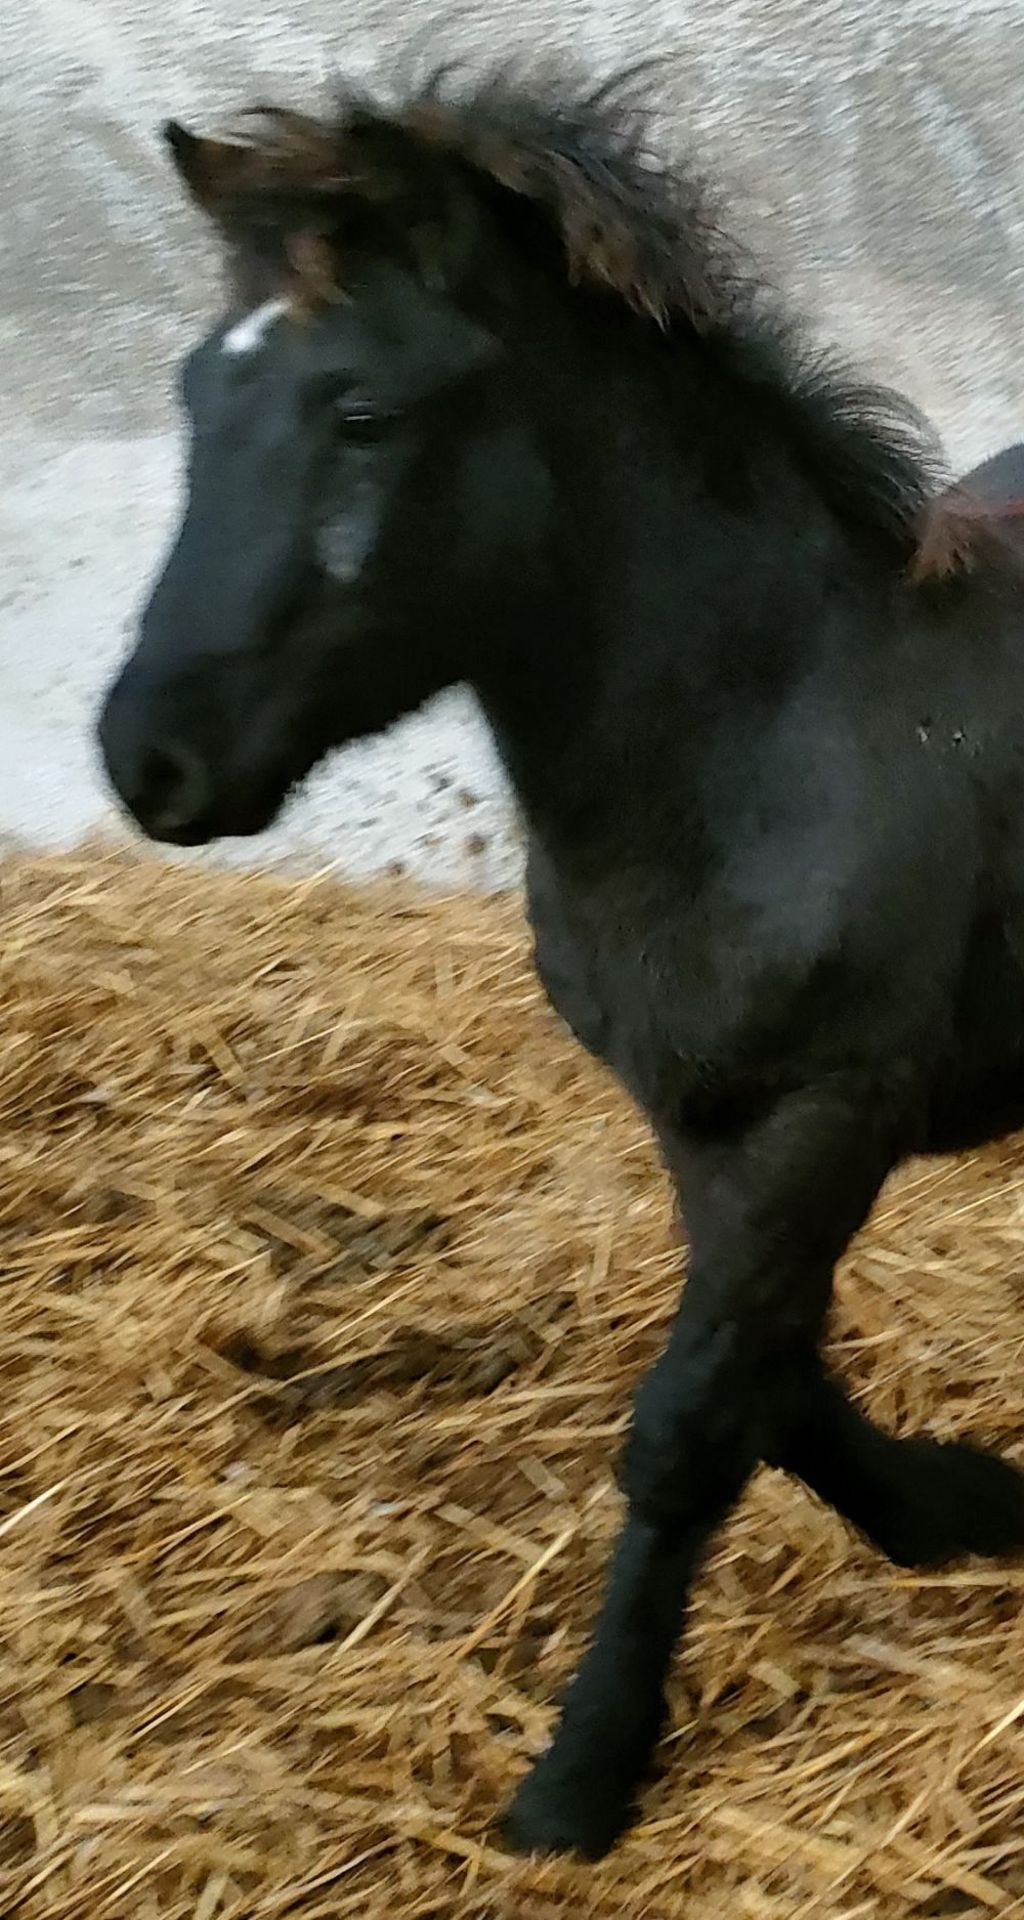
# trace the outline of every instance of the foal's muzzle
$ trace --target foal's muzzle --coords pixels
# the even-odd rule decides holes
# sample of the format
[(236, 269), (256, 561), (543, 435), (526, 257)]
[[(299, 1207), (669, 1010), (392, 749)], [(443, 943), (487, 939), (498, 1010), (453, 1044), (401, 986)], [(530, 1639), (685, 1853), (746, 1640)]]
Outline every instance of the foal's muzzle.
[(290, 785), (275, 768), (254, 779), (252, 767), (246, 773), (229, 759), (222, 723), (209, 717), (220, 712), (220, 703), (208, 694), (202, 710), (207, 721), (193, 713), (190, 719), (168, 711), (174, 703), (144, 689), (140, 694), (133, 676), (118, 680), (106, 698), (97, 727), (98, 746), (111, 784), (127, 811), (151, 839), (180, 846), (198, 846), (223, 837), (246, 837), (263, 832), (275, 819)]
[(210, 813), (211, 785), (209, 774), (196, 751), (174, 738), (155, 738), (147, 742), (133, 741), (112, 720), (109, 702), (98, 727), (99, 743), (109, 780), (126, 808), (149, 837), (178, 844), (198, 844), (212, 835), (206, 824)]
[(122, 679), (116, 682), (107, 697), (98, 724), (98, 742), (108, 777), (119, 798), (146, 834), (153, 839), (184, 845), (198, 844), (214, 836), (218, 830), (214, 820), (214, 785), (212, 769), (200, 751), (171, 727), (150, 720)]

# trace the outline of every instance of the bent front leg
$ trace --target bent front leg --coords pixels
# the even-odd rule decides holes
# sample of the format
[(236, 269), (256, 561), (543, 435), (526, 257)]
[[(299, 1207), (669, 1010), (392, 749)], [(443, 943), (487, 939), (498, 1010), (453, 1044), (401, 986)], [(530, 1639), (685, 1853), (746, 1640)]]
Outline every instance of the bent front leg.
[(521, 1785), (505, 1821), (506, 1836), (521, 1850), (575, 1850), (592, 1859), (605, 1853), (628, 1823), (665, 1716), (665, 1684), (693, 1580), (710, 1537), (771, 1445), (777, 1424), (819, 1338), (828, 1302), (833, 1264), (869, 1208), (889, 1163), (862, 1106), (810, 1092), (780, 1106), (767, 1121), (727, 1147), (671, 1137), (664, 1142), (691, 1234), (691, 1272), (665, 1352), (641, 1384), (619, 1474), (629, 1509), (614, 1555), (593, 1641), (569, 1689), (553, 1743)]

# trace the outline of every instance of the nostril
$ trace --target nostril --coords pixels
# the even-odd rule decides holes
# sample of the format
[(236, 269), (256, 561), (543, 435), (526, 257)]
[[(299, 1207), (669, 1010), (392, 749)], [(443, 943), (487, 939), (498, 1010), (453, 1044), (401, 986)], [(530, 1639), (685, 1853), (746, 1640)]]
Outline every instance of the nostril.
[(147, 826), (158, 832), (171, 833), (191, 826), (199, 819), (207, 807), (210, 791), (209, 779), (202, 760), (192, 749), (175, 740), (152, 745), (147, 751), (141, 768), (140, 795)]

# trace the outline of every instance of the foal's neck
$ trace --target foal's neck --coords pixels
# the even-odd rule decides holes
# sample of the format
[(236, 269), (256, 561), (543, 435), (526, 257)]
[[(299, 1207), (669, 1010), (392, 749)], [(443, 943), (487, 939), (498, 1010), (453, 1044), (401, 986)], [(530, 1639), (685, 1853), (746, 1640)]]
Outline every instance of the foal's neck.
[(543, 841), (581, 853), (637, 843), (638, 856), (650, 845), (653, 816), (669, 836), (692, 821), (706, 759), (729, 736), (740, 754), (745, 733), (836, 640), (835, 581), (848, 572), (853, 608), (872, 581), (864, 550), (823, 500), (783, 429), (741, 386), (702, 366), (697, 346), (688, 355), (666, 345), (649, 366), (623, 359), (584, 369), (555, 413), (551, 455), (566, 533), (552, 569), (550, 589), (520, 635), (506, 670), (478, 691), (529, 822)]

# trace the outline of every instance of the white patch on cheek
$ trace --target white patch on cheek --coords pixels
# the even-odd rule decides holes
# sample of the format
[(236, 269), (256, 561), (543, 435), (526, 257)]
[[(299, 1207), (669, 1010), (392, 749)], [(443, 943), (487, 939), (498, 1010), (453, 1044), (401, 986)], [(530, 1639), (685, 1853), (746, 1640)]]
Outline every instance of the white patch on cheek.
[(278, 297), (268, 300), (235, 323), (222, 338), (222, 352), (232, 356), (244, 356), (254, 353), (262, 344), (266, 334), (288, 311), (290, 303), (286, 298)]
[(335, 519), (324, 524), (319, 535), (320, 562), (332, 579), (342, 585), (352, 584), (359, 576), (375, 546), (378, 528), (378, 488), (368, 477), (353, 486), (343, 512)]

